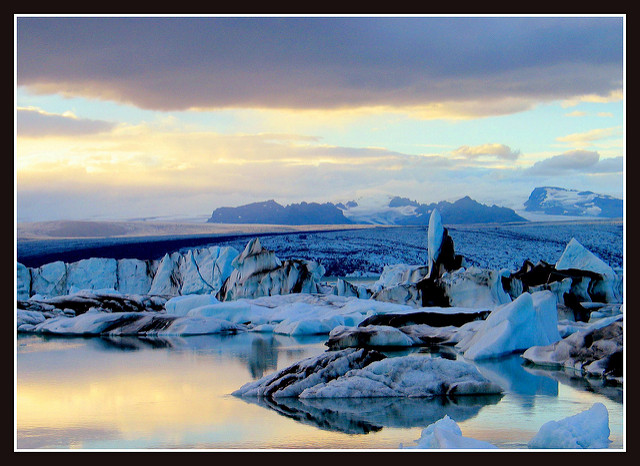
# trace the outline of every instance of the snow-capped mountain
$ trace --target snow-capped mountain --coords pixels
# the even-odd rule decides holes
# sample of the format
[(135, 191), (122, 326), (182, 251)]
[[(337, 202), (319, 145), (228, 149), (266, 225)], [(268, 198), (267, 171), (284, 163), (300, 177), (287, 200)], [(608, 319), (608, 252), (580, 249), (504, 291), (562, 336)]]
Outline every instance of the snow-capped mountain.
[(585, 217), (619, 218), (623, 216), (623, 200), (612, 196), (600, 194), (589, 191), (581, 191), (556, 187), (537, 187), (531, 193), (528, 200), (524, 204), (526, 212), (538, 212), (550, 215), (578, 216)]
[(384, 196), (380, 197), (368, 197), (345, 202), (317, 204), (305, 202), (283, 206), (272, 200), (235, 207), (225, 207), (214, 209), (208, 223), (293, 224), (303, 225), (312, 224), (366, 224), (389, 225), (427, 225), (432, 211), (437, 208), (445, 224), (501, 223), (527, 221), (511, 209), (494, 205), (488, 206), (477, 202), (467, 196), (453, 202), (442, 201), (438, 203), (422, 204), (414, 200), (397, 196)]

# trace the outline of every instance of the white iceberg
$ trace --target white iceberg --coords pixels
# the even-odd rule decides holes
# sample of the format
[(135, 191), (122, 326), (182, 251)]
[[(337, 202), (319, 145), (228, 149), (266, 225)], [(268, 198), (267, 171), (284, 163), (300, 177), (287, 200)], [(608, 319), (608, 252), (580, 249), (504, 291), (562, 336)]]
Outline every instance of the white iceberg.
[(416, 445), (408, 446), (400, 445), (400, 448), (427, 449), (497, 449), (495, 445), (484, 441), (462, 436), (462, 431), (456, 422), (446, 414), (443, 418), (423, 429), (420, 438), (415, 441)]
[(621, 302), (620, 285), (621, 279), (611, 267), (583, 246), (573, 237), (566, 247), (562, 255), (555, 265), (556, 270), (581, 270), (591, 272), (599, 275), (603, 278), (592, 284), (590, 290), (592, 295), (600, 296), (604, 296), (606, 302)]
[(164, 296), (174, 296), (190, 294), (217, 293), (233, 270), (232, 262), (238, 255), (236, 248), (214, 246), (208, 248), (204, 248), (166, 254), (158, 260), (91, 258), (67, 264), (61, 261), (52, 262), (36, 268), (28, 268), (18, 262), (17, 269), (18, 299), (25, 300), (32, 296), (50, 297), (61, 296), (83, 290), (94, 290), (111, 289), (127, 294), (144, 294)]
[(34, 325), (31, 331), (35, 333), (42, 333), (64, 335), (105, 335), (164, 336), (182, 336), (244, 331), (245, 328), (228, 321), (214, 318), (178, 317), (152, 312), (102, 312), (95, 309), (91, 309), (81, 315), (70, 317), (61, 315), (47, 319)]
[(591, 408), (578, 414), (563, 419), (559, 421), (550, 421), (542, 425), (538, 432), (528, 443), (528, 448), (561, 449), (607, 449), (611, 442), (609, 438), (610, 433), (608, 409), (601, 403), (595, 403)]
[(605, 276), (612, 277), (616, 275), (613, 269), (603, 261), (588, 250), (573, 237), (567, 245), (561, 256), (555, 264), (556, 270), (570, 270), (570, 269), (590, 271)]
[(403, 284), (417, 283), (428, 274), (428, 266), (420, 265), (396, 264), (391, 265), (385, 265), (379, 278), (371, 287), (372, 291), (378, 292), (385, 288), (388, 288)]
[(495, 308), (470, 337), (462, 340), (456, 345), (464, 353), (464, 357), (471, 360), (498, 357), (539, 345), (548, 345), (561, 339), (557, 326), (557, 309), (555, 297), (550, 291), (542, 291), (531, 294), (525, 292), (512, 302)]
[(446, 272), (437, 281), (443, 288), (451, 306), (458, 307), (470, 307), (475, 308), (494, 307), (497, 305), (508, 303), (512, 301), (510, 295), (505, 292), (502, 285), (502, 277), (510, 275), (507, 270), (496, 271), (474, 267), (470, 267), (466, 269), (462, 268), (452, 272)]
[(99, 258), (88, 258), (72, 263), (67, 266), (67, 274), (66, 278), (67, 284), (67, 293), (71, 294), (81, 290), (92, 290), (111, 289), (115, 290), (117, 285), (117, 262), (115, 259)]
[(17, 262), (16, 267), (16, 284), (17, 300), (24, 300), (28, 299), (31, 287), (31, 273), (29, 269), (21, 263)]
[(375, 361), (386, 357), (382, 354), (374, 350), (349, 348), (341, 351), (328, 351), (317, 356), (306, 358), (281, 370), (255, 381), (247, 383), (231, 394), (235, 396), (248, 397), (265, 397), (276, 398), (297, 397), (307, 388), (323, 383), (341, 376), (351, 370), (363, 367)]
[(326, 344), (330, 349), (334, 350), (343, 349), (349, 347), (409, 347), (415, 345), (415, 340), (399, 329), (394, 327), (381, 325), (369, 325), (371, 326), (359, 327), (335, 326), (329, 333), (329, 338)]
[(300, 260), (287, 260), (283, 262), (276, 257), (274, 252), (263, 248), (258, 238), (254, 238), (246, 246), (242, 253), (232, 261), (233, 270), (216, 296), (222, 301), (228, 301), (243, 298), (248, 298), (295, 293), (316, 293), (320, 291), (319, 281), (324, 274), (324, 268), (314, 261)]
[(430, 397), (444, 395), (494, 395), (502, 393), (502, 389), (481, 375), (473, 365), (462, 361), (416, 355), (387, 358), (377, 351), (365, 348), (348, 348), (337, 351), (328, 351), (318, 356), (308, 358), (256, 381), (249, 382), (232, 394), (238, 396), (277, 397), (298, 397), (302, 399), (329, 398), (414, 397)]
[(165, 308), (168, 315), (181, 316), (186, 316), (190, 311), (201, 307), (220, 303), (213, 294), (195, 294), (193, 295), (189, 295), (177, 296), (169, 299), (165, 304)]
[(502, 392), (501, 388), (480, 374), (474, 366), (463, 361), (429, 357), (421, 355), (410, 355), (383, 359), (374, 362), (360, 369), (351, 370), (342, 376), (324, 383), (320, 383), (305, 389), (298, 397), (303, 398), (337, 398), (360, 397), (421, 397), (465, 395), (498, 394)]
[(122, 259), (117, 261), (117, 290), (125, 294), (145, 294), (149, 292), (152, 282), (152, 272), (149, 261), (145, 261), (137, 259)]
[(45, 264), (40, 267), (31, 269), (31, 295), (52, 296), (56, 296), (66, 294), (67, 290), (67, 267), (65, 263), (61, 261), (56, 261), (51, 263)]

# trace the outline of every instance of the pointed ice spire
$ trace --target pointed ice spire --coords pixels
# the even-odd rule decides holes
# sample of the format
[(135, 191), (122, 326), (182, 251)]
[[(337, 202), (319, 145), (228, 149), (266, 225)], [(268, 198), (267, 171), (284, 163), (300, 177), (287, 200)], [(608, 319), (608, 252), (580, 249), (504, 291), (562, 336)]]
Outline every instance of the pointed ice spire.
[(436, 261), (440, 252), (444, 235), (444, 229), (441, 217), (437, 209), (434, 209), (431, 214), (428, 227), (428, 257), (429, 275), (431, 274), (432, 268)]

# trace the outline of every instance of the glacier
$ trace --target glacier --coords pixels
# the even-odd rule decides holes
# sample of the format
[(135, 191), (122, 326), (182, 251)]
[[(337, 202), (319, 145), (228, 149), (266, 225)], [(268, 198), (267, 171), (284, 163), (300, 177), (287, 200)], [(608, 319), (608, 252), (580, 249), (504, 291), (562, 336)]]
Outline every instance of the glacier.
[[(325, 335), (326, 356), (341, 351), (365, 351), (370, 356), (377, 350), (446, 345), (467, 361), (482, 362), (520, 352), (528, 364), (544, 367), (579, 367), (584, 376), (606, 378), (623, 383), (618, 361), (623, 345), (617, 340), (623, 326), (622, 275), (572, 238), (555, 264), (525, 262), (519, 270), (481, 268), (471, 264), (455, 252), (453, 240), (435, 210), (431, 213), (426, 264), (387, 264), (378, 278), (368, 283), (350, 283), (346, 276), (331, 284), (325, 281), (323, 264), (309, 259), (280, 259), (257, 238), (249, 240), (241, 252), (231, 246), (216, 246), (171, 252), (156, 260), (89, 258), (72, 263), (58, 261), (32, 268), (16, 263), (17, 328), (19, 332), (65, 335), (100, 336), (126, 335), (148, 337), (257, 332), (294, 336)], [(440, 384), (446, 380), (449, 388), (434, 389), (422, 378), (422, 391), (400, 386), (391, 390), (370, 370), (380, 366), (402, 378), (409, 374), (444, 372), (447, 363), (406, 359), (372, 365), (353, 379), (334, 365), (356, 368), (334, 360), (324, 372), (340, 375), (340, 381), (329, 378), (311, 387), (308, 381), (295, 383), (309, 391), (295, 393), (297, 397), (373, 396), (376, 391), (393, 396), (430, 396), (436, 394), (497, 393), (494, 386), (468, 380), (450, 385), (462, 369), (461, 365), (441, 377)], [(304, 371), (318, 373), (323, 362), (308, 362)]]

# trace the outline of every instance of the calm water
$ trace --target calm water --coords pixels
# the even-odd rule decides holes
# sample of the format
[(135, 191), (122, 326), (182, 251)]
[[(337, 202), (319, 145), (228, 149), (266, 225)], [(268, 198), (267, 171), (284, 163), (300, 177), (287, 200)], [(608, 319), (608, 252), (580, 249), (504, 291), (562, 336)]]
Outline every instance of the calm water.
[[(415, 444), (423, 428), (447, 414), (458, 423), (464, 436), (487, 441), (501, 448), (514, 449), (524, 448), (543, 423), (573, 415), (589, 408), (596, 402), (602, 402), (609, 410), (612, 449), (624, 449), (622, 390), (571, 376), (561, 371), (542, 371), (523, 367), (518, 356), (476, 365), (483, 374), (501, 385), (505, 391), (504, 396), (462, 397), (453, 401), (418, 399), (376, 399), (308, 401), (286, 400), (276, 405), (230, 396), (231, 392), (244, 384), (299, 360), (325, 351), (325, 337), (296, 338), (269, 334), (245, 333), (231, 336), (214, 335), (166, 339), (55, 338), (32, 335), (18, 335), (17, 342), (16, 436), (18, 449), (389, 449)], [(446, 349), (441, 355), (424, 352), (424, 357), (460, 357)], [(390, 356), (407, 353), (386, 353)]]

